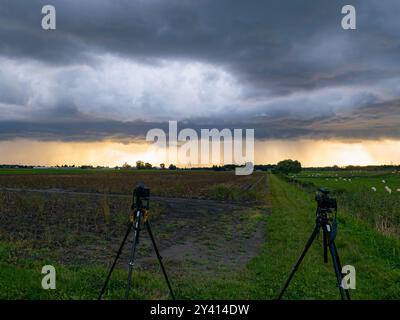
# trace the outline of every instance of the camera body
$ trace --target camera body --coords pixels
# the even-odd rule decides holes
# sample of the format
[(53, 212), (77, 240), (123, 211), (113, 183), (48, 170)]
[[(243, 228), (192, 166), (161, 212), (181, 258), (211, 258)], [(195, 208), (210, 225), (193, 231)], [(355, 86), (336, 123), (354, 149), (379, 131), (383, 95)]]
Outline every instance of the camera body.
[(133, 202), (132, 209), (144, 209), (148, 210), (149, 209), (150, 189), (146, 187), (143, 183), (139, 183), (135, 188), (133, 192)]
[(318, 191), (320, 192), (316, 194), (315, 199), (318, 204), (318, 208), (320, 209), (327, 210), (332, 209), (337, 210), (337, 202), (336, 198), (329, 195), (330, 191), (327, 189), (323, 188), (319, 188)]
[(134, 191), (136, 196), (137, 197), (142, 199), (145, 200), (149, 199), (150, 195), (150, 189), (148, 188), (143, 184), (138, 184)]

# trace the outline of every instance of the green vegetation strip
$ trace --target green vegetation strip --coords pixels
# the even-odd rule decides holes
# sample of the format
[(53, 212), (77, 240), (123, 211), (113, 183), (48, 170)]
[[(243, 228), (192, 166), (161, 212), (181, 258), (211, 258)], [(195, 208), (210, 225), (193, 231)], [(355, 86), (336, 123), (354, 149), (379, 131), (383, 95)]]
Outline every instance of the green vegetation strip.
[[(356, 269), (356, 290), (352, 290), (351, 294), (354, 299), (398, 299), (400, 295), (400, 241), (387, 237), (379, 233), (362, 221), (353, 218), (344, 212), (338, 212), (339, 221), (338, 232), (336, 243), (343, 265), (353, 265)], [(268, 240), (263, 254), (260, 259), (264, 256), (265, 272), (270, 279), (270, 287), (266, 283), (266, 288), (271, 294), (279, 289), (279, 284), (283, 283), (291, 268), (303, 249), (306, 241), (314, 227), (315, 209), (315, 201), (298, 187), (283, 181), (276, 176), (272, 176), (270, 182), (273, 213), (267, 224)], [(322, 240), (314, 243), (287, 292), (286, 297), (292, 299), (335, 299), (339, 297), (331, 261), (324, 265), (322, 258)], [(271, 278), (274, 273), (275, 278)]]
[[(260, 254), (248, 263), (244, 270), (232, 272), (222, 269), (218, 272), (181, 272), (181, 266), (166, 263), (177, 299), (272, 299), (276, 298), (293, 265), (300, 254), (308, 237), (314, 226), (314, 216), (315, 204), (313, 198), (294, 185), (285, 182), (273, 174), (269, 179), (272, 214), (266, 218), (266, 241), (261, 250)], [(363, 222), (355, 219), (340, 211), (337, 245), (343, 264), (355, 265), (357, 273), (357, 289), (351, 291), (352, 299), (398, 299), (400, 295), (400, 244), (398, 240), (384, 236)], [(95, 299), (102, 284), (106, 271), (103, 267), (87, 267), (67, 268), (57, 265), (57, 290), (41, 290), (41, 265), (34, 261), (15, 259), (12, 246), (4, 243), (0, 245), (0, 299)], [(339, 299), (332, 263), (323, 264), (321, 241), (317, 241), (313, 245), (284, 297), (286, 299)], [(131, 299), (168, 299), (168, 291), (160, 273), (156, 269), (154, 272), (144, 271), (135, 274)], [(113, 276), (106, 299), (122, 299), (126, 280), (126, 271), (119, 268)], [(190, 270), (190, 266), (184, 266), (186, 270)]]

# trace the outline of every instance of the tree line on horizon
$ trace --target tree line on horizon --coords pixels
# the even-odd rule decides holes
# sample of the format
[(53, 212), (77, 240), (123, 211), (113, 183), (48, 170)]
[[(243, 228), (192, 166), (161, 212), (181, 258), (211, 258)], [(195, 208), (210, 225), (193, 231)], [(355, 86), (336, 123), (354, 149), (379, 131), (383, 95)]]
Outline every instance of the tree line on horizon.
[[(297, 173), (302, 170), (309, 171), (354, 171), (359, 170), (361, 171), (392, 170), (400, 171), (400, 165), (374, 165), (360, 166), (350, 165), (341, 167), (336, 165), (320, 167), (302, 167), (300, 161), (288, 159), (280, 161), (276, 164), (262, 164), (254, 165), (254, 171), (270, 171), (274, 173), (282, 173), (286, 174), (291, 173)], [(104, 169), (137, 170), (150, 170), (154, 169), (163, 170), (201, 170), (224, 171), (232, 171), (241, 166), (233, 164), (219, 165), (215, 165), (207, 167), (195, 167), (185, 168), (179, 167), (173, 164), (167, 165), (163, 163), (156, 167), (149, 163), (138, 160), (135, 167), (126, 163), (121, 166), (111, 167), (104, 166), (82, 165), (79, 166), (66, 164), (62, 165), (51, 166), (51, 168), (70, 169)], [(49, 168), (46, 166), (41, 166), (13, 164), (0, 164), (0, 169), (24, 169)]]

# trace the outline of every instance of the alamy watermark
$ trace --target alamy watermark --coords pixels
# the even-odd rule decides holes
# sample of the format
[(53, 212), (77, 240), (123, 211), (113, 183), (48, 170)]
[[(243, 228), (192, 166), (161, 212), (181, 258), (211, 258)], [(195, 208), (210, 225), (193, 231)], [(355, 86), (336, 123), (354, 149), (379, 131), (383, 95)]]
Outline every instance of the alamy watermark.
[(43, 289), (45, 290), (49, 290), (50, 289), (55, 290), (56, 288), (56, 270), (54, 266), (50, 265), (46, 265), (42, 267), (41, 273), (45, 275), (42, 280), (41, 284)]
[(42, 18), (41, 25), (43, 30), (55, 30), (56, 28), (56, 8), (52, 5), (46, 5), (42, 7), (42, 11), (40, 12), (45, 16)]
[[(56, 30), (56, 10), (55, 6), (51, 5), (46, 5), (42, 7), (41, 13), (45, 16), (42, 18), (41, 25), (43, 30)], [(356, 8), (352, 5), (344, 5), (341, 10), (341, 14), (345, 15), (341, 21), (341, 25), (344, 30), (356, 30)]]
[(356, 10), (354, 6), (350, 5), (346, 5), (342, 7), (342, 9), (341, 13), (345, 15), (342, 19), (341, 24), (342, 28), (345, 30), (354, 30), (357, 28), (356, 25)]
[(352, 289), (356, 289), (356, 270), (354, 266), (350, 265), (346, 265), (342, 267), (342, 274), (344, 274), (344, 276), (341, 283), (342, 288), (347, 289), (345, 290)]
[(146, 136), (146, 141), (153, 142), (155, 147), (163, 152), (165, 162), (187, 166), (207, 166), (211, 164), (236, 164), (245, 166), (236, 168), (236, 175), (250, 175), (254, 169), (254, 129), (245, 129), (245, 139), (243, 139), (243, 129), (200, 129), (200, 137), (195, 129), (185, 128), (178, 132), (178, 125), (177, 121), (169, 121), (168, 140), (167, 144), (167, 135), (165, 131), (159, 128), (151, 129)]

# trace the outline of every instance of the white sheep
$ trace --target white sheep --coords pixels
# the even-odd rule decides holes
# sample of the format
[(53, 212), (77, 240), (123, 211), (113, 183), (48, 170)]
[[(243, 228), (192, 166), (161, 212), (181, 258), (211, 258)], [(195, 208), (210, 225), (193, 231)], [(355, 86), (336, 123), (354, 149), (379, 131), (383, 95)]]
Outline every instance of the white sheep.
[(391, 194), (392, 193), (392, 189), (387, 186), (385, 188), (388, 193)]
[(385, 184), (387, 182), (385, 180), (381, 180), (383, 181), (381, 182)]
[(371, 190), (375, 192), (378, 190), (374, 187), (371, 187)]

